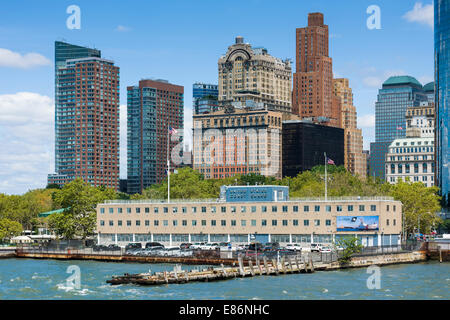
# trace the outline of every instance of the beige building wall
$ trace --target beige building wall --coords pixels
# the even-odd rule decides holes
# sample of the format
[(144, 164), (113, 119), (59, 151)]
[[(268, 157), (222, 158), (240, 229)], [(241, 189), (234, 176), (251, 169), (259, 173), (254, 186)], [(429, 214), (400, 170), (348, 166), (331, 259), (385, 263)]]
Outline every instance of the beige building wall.
[(341, 99), (341, 126), (344, 130), (345, 139), (344, 144), (344, 164), (347, 170), (353, 174), (357, 174), (363, 177), (366, 177), (366, 158), (363, 154), (363, 141), (362, 130), (357, 128), (357, 115), (356, 108), (353, 104), (353, 97), (352, 90), (349, 86), (349, 80), (345, 78), (340, 78), (338, 79), (333, 79), (334, 95)]
[[(375, 237), (379, 242), (370, 245), (381, 245), (381, 235), (400, 235), (402, 228), (402, 203), (388, 198), (361, 198), (355, 200), (313, 200), (307, 201), (295, 200), (279, 202), (262, 202), (254, 203), (244, 202), (236, 203), (212, 201), (162, 203), (147, 201), (122, 201), (118, 200), (108, 201), (97, 206), (97, 230), (100, 239), (104, 234), (108, 240), (123, 234), (130, 235), (135, 239), (136, 235), (145, 235), (148, 241), (165, 235), (169, 235), (168, 239), (175, 235), (186, 235), (185, 241), (192, 241), (194, 235), (208, 235), (208, 240), (213, 235), (226, 235), (228, 239), (235, 235), (239, 235), (244, 239), (255, 234), (267, 234), (273, 237), (285, 236), (285, 242), (297, 242), (291, 239), (300, 239), (300, 235), (306, 236), (311, 242), (315, 242), (319, 239), (326, 239), (329, 243), (339, 234), (350, 234)], [(353, 231), (337, 232), (337, 216), (379, 216), (379, 231)]]

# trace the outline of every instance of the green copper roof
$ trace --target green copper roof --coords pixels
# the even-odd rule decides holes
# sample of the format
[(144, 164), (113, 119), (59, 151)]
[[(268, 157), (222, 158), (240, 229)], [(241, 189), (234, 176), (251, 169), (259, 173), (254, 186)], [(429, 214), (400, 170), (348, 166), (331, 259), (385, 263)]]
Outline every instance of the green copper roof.
[(414, 84), (419, 86), (422, 87), (421, 83), (418, 80), (411, 76), (393, 76), (389, 78), (383, 83), (383, 86), (387, 85), (391, 85), (410, 84)]
[(64, 209), (59, 209), (47, 212), (40, 213), (38, 216), (39, 217), (47, 217), (52, 214), (57, 213), (61, 213), (66, 209), (62, 208)]
[(431, 83), (427, 83), (426, 86), (425, 84), (423, 88), (425, 92), (430, 92), (434, 91), (434, 82), (429, 82)]

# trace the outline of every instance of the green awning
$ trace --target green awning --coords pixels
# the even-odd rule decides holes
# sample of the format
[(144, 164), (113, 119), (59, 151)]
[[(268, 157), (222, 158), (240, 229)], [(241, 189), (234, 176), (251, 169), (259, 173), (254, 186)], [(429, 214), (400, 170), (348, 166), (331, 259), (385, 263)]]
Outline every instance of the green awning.
[(45, 212), (39, 214), (38, 217), (47, 217), (52, 214), (57, 213), (62, 213), (65, 209), (64, 207), (63, 209), (59, 209), (51, 211)]

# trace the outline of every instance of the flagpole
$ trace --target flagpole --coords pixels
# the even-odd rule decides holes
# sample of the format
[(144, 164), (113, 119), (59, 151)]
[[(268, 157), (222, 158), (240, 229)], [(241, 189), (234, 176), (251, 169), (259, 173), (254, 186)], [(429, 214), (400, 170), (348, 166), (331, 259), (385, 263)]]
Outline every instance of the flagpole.
[(170, 203), (170, 168), (169, 151), (169, 146), (170, 134), (169, 129), (168, 127), (167, 136), (167, 166), (168, 184), (168, 203)]
[(325, 201), (327, 201), (327, 158), (326, 153), (324, 153), (325, 163)]

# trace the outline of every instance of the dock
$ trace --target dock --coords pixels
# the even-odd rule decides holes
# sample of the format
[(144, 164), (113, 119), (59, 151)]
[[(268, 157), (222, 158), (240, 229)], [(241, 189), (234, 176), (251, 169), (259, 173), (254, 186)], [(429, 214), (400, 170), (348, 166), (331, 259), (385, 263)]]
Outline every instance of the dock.
[(238, 262), (239, 266), (235, 267), (224, 267), (224, 264), (219, 267), (213, 267), (188, 271), (182, 269), (177, 265), (173, 271), (168, 271), (152, 273), (130, 274), (125, 273), (123, 276), (113, 276), (111, 280), (105, 281), (112, 285), (126, 284), (149, 285), (154, 285), (177, 284), (192, 282), (205, 282), (218, 281), (238, 278), (260, 276), (276, 276), (281, 274), (310, 273), (314, 272), (314, 265), (312, 260), (300, 262), (297, 258), (292, 259), (270, 260), (266, 259), (253, 261), (251, 260), (246, 261), (246, 267), (242, 258), (238, 258)]

